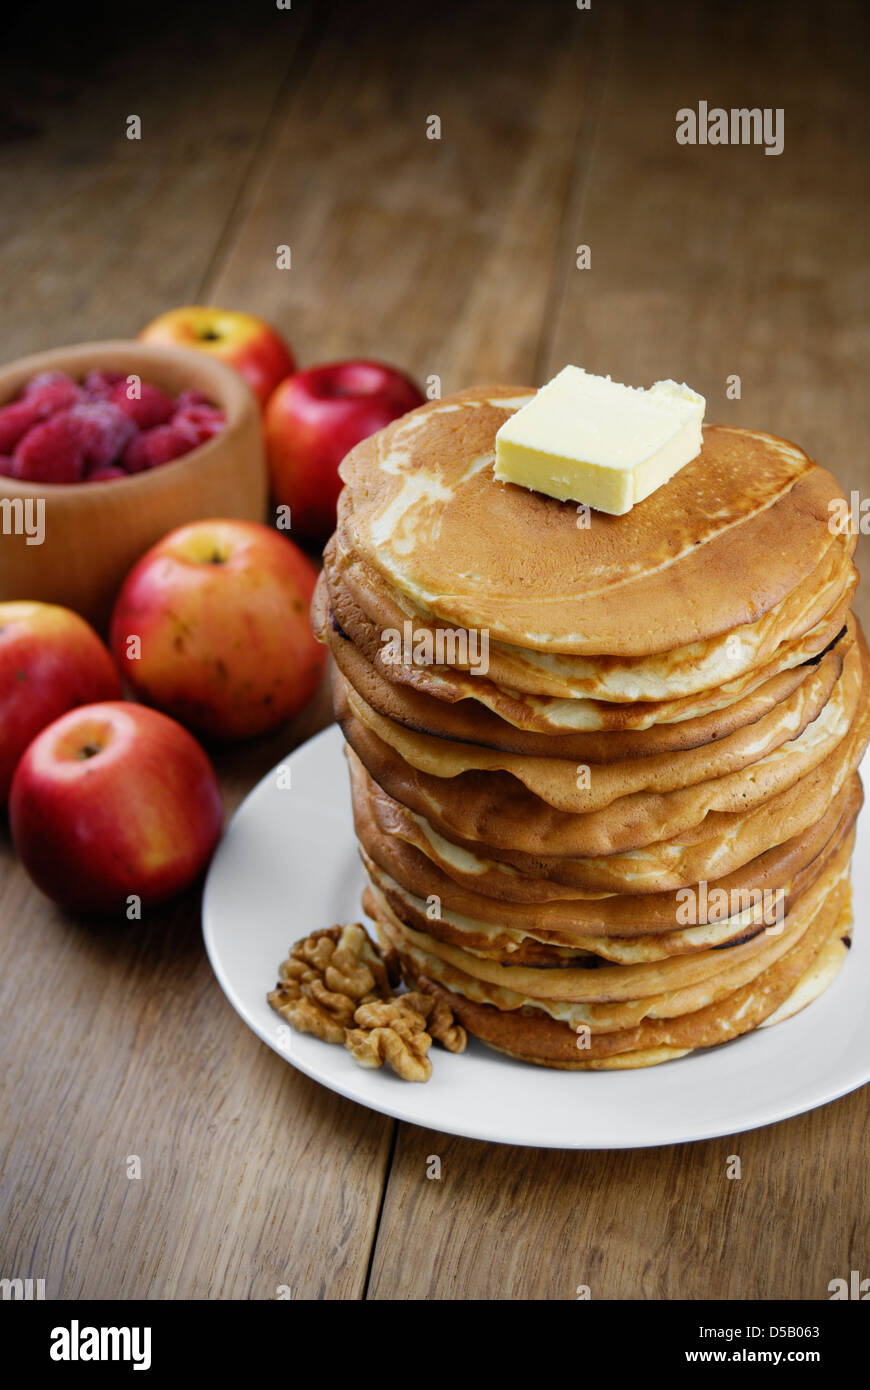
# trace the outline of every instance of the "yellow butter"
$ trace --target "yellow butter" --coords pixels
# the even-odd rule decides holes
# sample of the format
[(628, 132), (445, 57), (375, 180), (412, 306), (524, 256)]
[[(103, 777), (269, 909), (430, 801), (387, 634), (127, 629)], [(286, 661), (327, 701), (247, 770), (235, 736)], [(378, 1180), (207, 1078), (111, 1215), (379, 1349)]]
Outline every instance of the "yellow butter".
[(650, 389), (632, 388), (568, 365), (503, 424), (496, 435), (495, 477), (564, 500), (570, 499), (612, 514), (624, 514), (668, 480), (701, 451), (705, 399), (686, 386), (670, 380), (657, 382)]

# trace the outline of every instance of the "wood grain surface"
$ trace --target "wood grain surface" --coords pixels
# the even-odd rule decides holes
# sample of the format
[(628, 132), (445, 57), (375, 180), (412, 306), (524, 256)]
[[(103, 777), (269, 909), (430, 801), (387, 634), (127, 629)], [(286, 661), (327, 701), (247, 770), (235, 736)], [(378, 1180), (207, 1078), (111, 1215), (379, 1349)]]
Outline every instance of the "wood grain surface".
[[(92, 337), (133, 335), (156, 312), (195, 299), (249, 309), (276, 322), (306, 363), (362, 354), (394, 362), (449, 391), (475, 380), (540, 382), (569, 360), (638, 384), (671, 374), (708, 395), (708, 418), (757, 425), (796, 439), (863, 496), (870, 495), (868, 359), (866, 16), (858, 5), (676, 3), (399, 6), (296, 3), (290, 11), (240, 5), (192, 13), (158, 4), (145, 29), (97, 42), (69, 19), (45, 36), (33, 15), (17, 20), (3, 55), (0, 130), (4, 357)], [(203, 954), (196, 893), (124, 932), (62, 917), (29, 883), (0, 828), (0, 1027), (3, 1039), (0, 1276), (45, 1278), (48, 1298), (574, 1299), (581, 1284), (596, 1298), (826, 1298), (829, 1279), (868, 1264), (867, 1089), (807, 1116), (738, 1137), (647, 1152), (563, 1153), (483, 1145), (396, 1123), (335, 1096), (297, 1073), (250, 1034), (225, 1001)], [(675, 110), (699, 102), (785, 108), (785, 149), (679, 147), (674, 140)], [(217, 755), (228, 814), (259, 777), (330, 717), (325, 693), (276, 737)], [(142, 116), (143, 140), (125, 140), (127, 115)], [(292, 247), (292, 270), (276, 269), (278, 245)], [(577, 246), (590, 246), (591, 268), (576, 269)], [(426, 139), (429, 116), (441, 118), (441, 141)], [(727, 1179), (728, 1156), (740, 1156), (743, 1177)], [(425, 1176), (430, 1155), (441, 1157), (441, 1180)], [(129, 1156), (141, 1159), (142, 1180), (127, 1179)], [(725, 396), (731, 374), (741, 377), (740, 400)], [(870, 620), (866, 583), (856, 606)]]

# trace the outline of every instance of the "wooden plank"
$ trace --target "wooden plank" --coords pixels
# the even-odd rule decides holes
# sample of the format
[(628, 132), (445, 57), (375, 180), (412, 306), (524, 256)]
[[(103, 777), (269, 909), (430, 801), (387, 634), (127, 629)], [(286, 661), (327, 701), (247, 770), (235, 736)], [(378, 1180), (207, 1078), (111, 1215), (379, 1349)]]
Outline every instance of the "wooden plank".
[[(0, 1266), (22, 1277), (44, 1278), (49, 1298), (275, 1298), (282, 1284), (296, 1297), (359, 1298), (363, 1287), (393, 1127), (392, 1122), (335, 1096), (302, 1076), (250, 1034), (224, 999), (201, 947), (198, 892), (126, 929), (67, 920), (34, 890), (14, 858), (5, 831), (0, 842), (0, 1006), (7, 1071), (4, 1080), (4, 1150), (0, 1172), (0, 1206), (4, 1213)], [(296, 724), (275, 737), (217, 758), (229, 807), (296, 742), (326, 720), (325, 692)], [(141, 1159), (142, 1180), (127, 1178), (128, 1156)]]
[[(126, 931), (67, 921), (30, 886), (3, 831), (0, 835), (0, 1025), (9, 1068), (4, 1080), (4, 1139), (0, 1186), (2, 1272), (46, 1279), (47, 1297), (274, 1298), (282, 1284), (297, 1298), (361, 1296), (394, 1125), (312, 1084), (248, 1033), (224, 999), (201, 948), (198, 893)], [(19, 121), (31, 116), (43, 131), (14, 154), (15, 179), (4, 180), (7, 239), (0, 255), (0, 271), (7, 287), (6, 352), (9, 356), (58, 341), (133, 334), (149, 316), (173, 304), (197, 299), (256, 166), (256, 153), (307, 20), (295, 14), (290, 28), (279, 12), (244, 26), (245, 42), (227, 22), (212, 16), (202, 37), (173, 23), (171, 45), (161, 33), (101, 72), (99, 83), (58, 56), (61, 78), (38, 66), (10, 90)], [(228, 813), (266, 771), (331, 717), (325, 690), (301, 717), (274, 737), (216, 754)], [(129, 147), (118, 124), (131, 108), (143, 116), (143, 141)], [(142, 1180), (127, 1179), (127, 1155), (141, 1158)]]
[[(849, 7), (709, 7), (647, 4), (624, 7), (590, 157), (578, 165), (561, 236), (539, 359), (539, 382), (570, 360), (636, 384), (672, 374), (706, 392), (709, 418), (758, 426), (796, 439), (830, 466), (844, 485), (870, 497), (870, 402), (863, 379), (870, 341), (863, 228), (866, 216), (863, 56), (866, 19)], [(569, 1298), (586, 1282), (595, 1298), (825, 1298), (829, 1280), (860, 1265), (866, 1232), (865, 1139), (869, 1094), (867, 1088), (818, 1113), (727, 1141), (634, 1153), (568, 1154), (497, 1148), (401, 1127), (367, 1293), (375, 1298)], [(786, 151), (771, 158), (759, 148), (689, 148), (675, 144), (675, 112), (702, 99), (724, 105), (785, 107)], [(743, 1180), (728, 1182), (724, 1159), (733, 1152), (743, 1158)], [(742, 376), (742, 399), (726, 401), (725, 382), (731, 372)], [(441, 1155), (443, 1181), (426, 1180), (426, 1158)], [(592, 269), (575, 269), (575, 247), (591, 246)], [(819, 1174), (850, 1173), (854, 1183), (824, 1183)], [(866, 583), (856, 606), (870, 616)]]
[[(444, 22), (443, 14), (424, 12), (417, 27), (381, 30), (381, 43), (358, 50), (340, 39), (346, 16), (334, 9), (308, 72), (292, 94), (245, 197), (245, 211), (229, 256), (207, 290), (211, 300), (243, 303), (281, 326), (305, 362), (363, 354), (394, 361), (424, 379), (436, 372), (445, 393), (473, 379), (530, 379), (538, 349), (541, 308), (550, 287), (552, 257), (583, 115), (598, 96), (603, 25), (592, 23), (584, 35), (577, 15), (563, 13), (555, 31), (553, 15), (536, 10), (525, 16), (520, 43), (506, 31), (500, 5), (464, 15), (459, 30)], [(469, 82), (461, 81), (462, 54), (478, 52), (487, 34), (488, 65)], [(442, 117), (442, 141), (426, 141), (425, 121), (433, 113)], [(275, 247), (290, 244), (293, 268), (286, 273), (275, 266)], [(540, 90), (533, 77), (545, 64), (549, 81)], [(562, 119), (568, 98), (576, 102), (571, 123)]]
[[(264, 162), (260, 185), (228, 260), (211, 287), (213, 298), (238, 300), (279, 324), (306, 363), (367, 354), (399, 364), (423, 381), (436, 374), (445, 394), (473, 381), (523, 381), (533, 374), (560, 220), (583, 118), (591, 112), (603, 74), (604, 19), (562, 6), (526, 6), (508, 13), (502, 4), (489, 1), (455, 11), (426, 6), (377, 31), (377, 42), (359, 42), (347, 33), (347, 8), (332, 6), (309, 71), (294, 91)], [(276, 247), (290, 245), (292, 269), (276, 269)], [(441, 140), (426, 138), (430, 116), (441, 118)]]
[[(401, 1125), (367, 1295), (374, 1299), (576, 1300), (580, 1285), (587, 1285), (593, 1300), (754, 1299), (826, 1299), (830, 1280), (866, 1263), (866, 1213), (870, 1192), (866, 1164), (866, 1094), (861, 1091), (824, 1109), (776, 1126), (710, 1142), (660, 1149), (592, 1153), (530, 1150), (471, 1142)], [(429, 1156), (441, 1157), (441, 1180), (426, 1178)], [(728, 1158), (739, 1157), (742, 1177), (728, 1179)], [(847, 1174), (848, 1181), (831, 1180), (830, 1174)]]
[[(288, 1171), (302, 1175), (295, 1232), (287, 1210), (266, 1209), (297, 1294), (358, 1295), (367, 1258), (392, 1124), (317, 1090), (250, 1038), (222, 1001), (198, 950), (194, 903), (169, 914), (165, 924), (151, 923), (147, 943), (117, 947), (94, 985), (88, 948), (25, 885), (20, 870), (10, 865), (4, 880), (22, 920), (5, 945), (11, 959), (28, 943), (27, 962), (61, 955), (65, 979), (94, 1016), (79, 1052), (51, 1006), (28, 1012), (18, 1055), (35, 1059), (16, 1076), (18, 1106), (30, 1095), (31, 1119), (11, 1149), (4, 1179), (11, 1219), (7, 1235), (12, 1252), (29, 1251), (28, 1266), (67, 1296), (107, 1293), (193, 1296), (219, 1288), (224, 1296), (271, 1296), (280, 1273), (251, 1275), (268, 1243), (260, 1240), (265, 1198), (276, 1181), (283, 1192)], [(526, 205), (545, 191), (536, 179), (555, 177), (565, 190), (574, 133), (562, 134), (537, 173), (536, 153), (550, 146), (547, 107), (514, 118), (505, 109), (506, 87), (523, 96), (516, 74), (499, 71), (476, 92), (484, 117), (483, 137), (475, 133), (476, 110), (455, 106), (476, 146), (469, 154), (448, 145), (437, 194), (459, 207), (464, 199), (479, 199), (474, 235), (446, 257), (442, 248), (450, 208), (428, 223), (424, 211), (433, 151), (421, 131), (390, 164), (405, 200), (415, 255), (408, 274), (390, 261), (393, 227), (368, 208), (380, 239), (360, 251), (358, 223), (344, 221), (345, 246), (335, 239), (330, 254), (349, 267), (348, 290), (358, 294), (352, 254), (381, 267), (385, 285), (408, 305), (410, 324), (423, 324), (455, 274), (467, 293), (495, 253), (509, 278), (527, 255), (542, 289), (549, 279), (549, 246), (558, 225), (558, 201), (547, 219), (534, 219)], [(341, 87), (334, 89), (334, 54), (348, 64), (347, 91), (355, 92), (350, 57), (337, 42), (338, 20), (329, 58), (316, 63), (319, 88), (289, 86), (287, 118), (237, 198), (240, 246), (257, 240), (257, 223), (297, 200), (300, 190), (282, 176), (284, 134), (313, 109), (319, 113), (301, 148), (312, 150), (304, 206), (312, 225), (335, 224), (335, 189), (346, 188), (345, 169), (318, 185), (319, 159), (343, 126)], [(404, 70), (409, 104), (437, 70), (450, 117), (451, 72), (467, 36), (435, 24), (430, 38), (441, 53), (433, 68), (424, 42), (410, 71), (407, 36), (399, 29), (369, 59), (366, 79), (388, 141), (390, 91), (396, 70)], [(233, 251), (228, 269), (203, 284), (204, 297), (262, 309), (283, 326), (263, 263), (248, 251)], [(46, 1111), (59, 1089), (58, 1074), (33, 1045), (36, 1037), (54, 1038), (61, 1027), (58, 1056), (73, 1077), (100, 1059), (93, 1084), (71, 1088), (62, 1109), (65, 1144), (61, 1154), (48, 1139), (35, 1164), (31, 1149), (33, 1123), (49, 1136), (57, 1132)], [(116, 1154), (137, 1152), (118, 1113), (139, 1112), (141, 1128), (152, 1137), (154, 1180), (138, 1189), (142, 1211), (129, 1200), (126, 1184), (110, 1181)], [(234, 1202), (221, 1166), (203, 1193), (201, 1154), (226, 1145), (238, 1114), (265, 1117), (246, 1139), (247, 1160), (230, 1163)], [(515, 240), (492, 215), (475, 170), (487, 154), (510, 197), (508, 218), (524, 219)], [(222, 761), (231, 801), (284, 753), (286, 745), (268, 750), (256, 767), (249, 750), (237, 750)], [(323, 294), (329, 304), (336, 352), (356, 352), (360, 304)], [(110, 1038), (155, 1037), (158, 1016), (165, 1030), (156, 1069), (119, 1046), (110, 1061), (101, 1060)], [(275, 1156), (275, 1076), (294, 1107), (294, 1124)], [(125, 1261), (93, 1261), (94, 1235), (111, 1230)], [(478, 342), (487, 326), (488, 304), (504, 292), (496, 277), (478, 295)], [(100, 1178), (90, 1182), (79, 1167), (85, 1133), (101, 1136), (88, 1170)], [(207, 1223), (203, 1215), (216, 1201), (241, 1244)], [(418, 288), (415, 276), (427, 250), (437, 263), (438, 279)], [(378, 346), (378, 353), (414, 365), (398, 337), (393, 347)], [(173, 974), (172, 941), (185, 940), (184, 970)], [(370, 132), (361, 130), (359, 149), (345, 158), (349, 169), (371, 145)], [(361, 170), (355, 186), (362, 205), (373, 170)], [(21, 962), (6, 976), (10, 991), (21, 978)], [(433, 107), (419, 93), (415, 101), (423, 118)], [(22, 1197), (23, 1171), (39, 1174)], [(69, 1110), (74, 1103), (86, 1121), (77, 1126)], [(113, 997), (118, 975), (125, 981), (120, 1000)], [(178, 1111), (173, 1098), (178, 1089), (187, 1097)], [(232, 245), (232, 231), (222, 233), (220, 245)], [(536, 40), (545, 49), (546, 24)], [(497, 350), (512, 341), (502, 332)], [(220, 1104), (212, 1093), (220, 1077)], [(196, 1063), (188, 1054), (195, 1037)], [(571, 74), (562, 66), (562, 88)]]
[[(867, 8), (841, 3), (818, 8), (788, 4), (702, 7), (686, 0), (664, 8), (653, 3), (621, 7), (621, 30), (598, 127), (598, 141), (587, 179), (576, 179), (563, 247), (560, 302), (542, 364), (542, 380), (570, 360), (638, 385), (666, 375), (688, 382), (708, 397), (707, 419), (752, 426), (795, 440), (836, 475), (844, 489), (870, 498), (870, 395), (865, 388), (866, 363), (870, 357), (870, 301), (866, 292), (867, 134), (864, 57), (870, 36)], [(703, 99), (711, 105), (784, 108), (783, 154), (768, 157), (760, 146), (677, 145), (675, 114)], [(575, 270), (574, 247), (581, 242), (591, 245), (592, 269)], [(866, 627), (870, 620), (870, 591), (865, 583), (855, 605)], [(870, 568), (870, 540), (860, 538), (858, 567)], [(741, 399), (726, 396), (728, 377), (740, 376)]]
[[(61, 343), (135, 335), (157, 313), (200, 297), (203, 278), (222, 239), (225, 225), (250, 173), (252, 160), (311, 17), (305, 6), (290, 17), (266, 7), (245, 17), (242, 34), (229, 14), (183, 15), (162, 3), (135, 25), (116, 15), (99, 32), (70, 11), (65, 23), (23, 6), (11, 33), (5, 33), (0, 71), (5, 119), (0, 134), (4, 176), (0, 183), (0, 218), (3, 224), (4, 360)], [(127, 140), (127, 116), (140, 116), (142, 139)]]
[[(58, 88), (46, 76), (16, 108), (47, 128), (35, 147), (21, 152), (0, 266), (14, 297), (7, 313), (7, 356), (55, 341), (134, 330), (154, 311), (201, 294), (272, 317), (308, 361), (370, 353), (441, 378), (444, 392), (476, 379), (530, 380), (571, 359), (639, 381), (669, 370), (702, 386), (723, 419), (723, 376), (741, 371), (745, 392), (726, 419), (758, 423), (802, 440), (847, 480), (861, 452), (858, 363), (866, 356), (866, 302), (856, 250), (863, 191), (855, 78), (863, 42), (841, 43), (843, 6), (803, 17), (777, 7), (767, 36), (750, 16), (663, 16), (660, 5), (638, 8), (638, 28), (624, 29), (596, 125), (606, 61), (607, 8), (485, 6), (456, 18), (436, 9), (363, 35), (337, 7), (318, 17), (298, 80), (292, 74), (269, 121), (293, 39), (271, 28), (249, 46), (216, 25), (203, 50), (166, 48), (136, 72), (150, 145), (130, 150), (113, 123), (132, 106), (129, 68)], [(310, 1084), (251, 1036), (223, 1000), (200, 950), (196, 902), (181, 903), (145, 931), (120, 935), (66, 923), (35, 895), (3, 842), (0, 875), (0, 1026), (14, 1041), (5, 1108), (15, 1127), (0, 1173), (3, 1273), (46, 1277), (49, 1296), (272, 1297), (283, 1283), (297, 1296), (361, 1296), (393, 1125)], [(372, 1269), (371, 1297), (571, 1297), (582, 1281), (599, 1297), (825, 1297), (827, 1281), (861, 1264), (865, 1100), (862, 1092), (810, 1117), (716, 1144), (620, 1155), (551, 1154), (466, 1143), (402, 1126)], [(728, 104), (787, 104), (786, 153), (681, 150), (673, 144), (673, 111), (723, 88)], [(326, 713), (319, 705), (289, 735), (221, 756), (229, 806)], [(573, 271), (576, 242), (593, 245), (593, 271)], [(740, 1183), (723, 1178), (728, 1152), (744, 1159)], [(442, 1156), (442, 1182), (425, 1179), (427, 1154)], [(142, 1182), (125, 1178), (127, 1154), (143, 1158)], [(294, 269), (277, 271), (274, 248), (287, 242)], [(428, 115), (442, 116), (442, 141), (425, 140)], [(828, 1171), (853, 1173), (851, 1185), (820, 1182)]]

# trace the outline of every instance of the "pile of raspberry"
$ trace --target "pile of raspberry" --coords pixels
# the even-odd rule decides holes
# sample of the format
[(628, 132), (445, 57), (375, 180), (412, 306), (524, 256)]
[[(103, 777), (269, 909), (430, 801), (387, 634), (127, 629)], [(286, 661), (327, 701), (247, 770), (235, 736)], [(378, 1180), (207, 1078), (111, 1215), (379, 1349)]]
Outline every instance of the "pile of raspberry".
[(220, 432), (225, 426), (225, 414), (197, 390), (183, 391), (174, 399), (153, 385), (119, 373), (93, 370), (80, 384), (63, 372), (40, 373), (28, 382), (16, 400), (0, 408), (0, 473), (25, 482), (61, 484), (104, 481), (126, 477), (175, 460)]

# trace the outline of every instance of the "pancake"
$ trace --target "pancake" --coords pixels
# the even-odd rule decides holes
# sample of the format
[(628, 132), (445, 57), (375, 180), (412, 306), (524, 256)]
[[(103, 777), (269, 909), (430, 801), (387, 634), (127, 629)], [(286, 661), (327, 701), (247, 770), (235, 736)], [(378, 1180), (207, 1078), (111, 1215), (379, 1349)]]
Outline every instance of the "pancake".
[(788, 1019), (806, 1007), (822, 994), (834, 980), (845, 962), (851, 945), (851, 913), (845, 913), (792, 992), (775, 1011), (759, 1024), (758, 1028), (766, 1028)]
[[(737, 680), (780, 658), (785, 644), (822, 631), (835, 612), (844, 617), (858, 578), (851, 559), (855, 539), (840, 533), (832, 537), (816, 571), (800, 584), (781, 604), (755, 621), (715, 637), (670, 651), (641, 657), (579, 656), (525, 651), (498, 642), (487, 629), (487, 674), (495, 685), (540, 698), (599, 700), (620, 703), (677, 701)], [(443, 644), (450, 637), (450, 670), (459, 674), (479, 667), (479, 656), (467, 630), (437, 621), (390, 591), (371, 566), (365, 565), (353, 552), (342, 552), (339, 535), (327, 545), (324, 564), (328, 594), (339, 625), (351, 634), (372, 661), (385, 662), (384, 630), (401, 632), (406, 621), (419, 641), (420, 634), (440, 634)], [(409, 680), (417, 668), (409, 662)]]
[(504, 963), (410, 926), (395, 913), (379, 889), (371, 887), (377, 916), (395, 946), (412, 958), (421, 972), (472, 999), (483, 1000), (503, 1009), (534, 1007), (571, 1024), (587, 1023), (594, 1031), (612, 1031), (646, 1017), (671, 1017), (700, 1008), (698, 989), (709, 1003), (748, 980), (791, 948), (813, 920), (820, 904), (847, 876), (854, 843), (854, 831), (825, 855), (825, 861), (814, 882), (798, 897), (783, 920), (737, 943), (704, 949), (690, 954), (624, 964), (597, 960), (576, 964), (561, 958), (542, 964), (527, 965), (512, 959)]
[[(870, 659), (856, 647), (847, 659), (842, 678), (819, 718), (794, 740), (738, 772), (668, 793), (639, 793), (615, 799), (597, 810), (575, 813), (555, 810), (506, 772), (472, 772), (449, 779), (432, 778), (409, 765), (355, 720), (343, 724), (348, 741), (380, 788), (401, 805), (425, 819), (427, 825), (445, 839), (521, 866), (519, 861), (546, 855), (546, 859), (611, 857), (689, 836), (705, 840), (717, 831), (726, 832), (769, 802), (779, 802), (822, 765), (835, 767), (839, 750), (856, 746), (857, 729), (868, 726), (867, 683), (861, 672)], [(605, 765), (591, 779), (605, 779), (609, 770)]]
[(495, 431), (532, 394), (527, 388), (481, 387), (421, 407), (355, 447), (340, 466), (345, 486), (312, 605), (312, 627), (334, 655), (333, 698), (346, 743), (356, 833), (368, 883), (363, 901), (410, 987), (442, 997), (469, 1032), (510, 1057), (567, 1070), (654, 1066), (783, 1020), (818, 997), (843, 965), (850, 937), (850, 861), (863, 794), (857, 768), (870, 738), (870, 654), (853, 615), (855, 536), (828, 525), (833, 503), (845, 502), (834, 478), (796, 446), (760, 431), (705, 425), (701, 454), (625, 515), (609, 516), (502, 482), (493, 475)]
[(333, 700), (336, 717), (343, 728), (358, 721), (416, 770), (439, 777), (453, 777), (469, 771), (507, 771), (530, 791), (560, 809), (589, 810), (632, 792), (675, 790), (738, 770), (800, 735), (822, 712), (842, 671), (843, 661), (854, 640), (848, 634), (809, 669), (788, 695), (754, 721), (721, 738), (694, 748), (619, 760), (589, 760), (590, 784), (584, 791), (582, 802), (578, 800), (578, 758), (486, 748), (476, 744), (411, 730), (379, 713), (358, 693), (337, 668), (333, 668)]
[[(851, 919), (848, 879), (843, 876), (821, 899), (812, 920), (787, 951), (730, 994), (695, 1011), (673, 1018), (646, 1018), (629, 1028), (578, 1036), (577, 1027), (530, 1007), (508, 1010), (465, 996), (453, 986), (448, 988), (424, 973), (408, 951), (398, 950), (403, 973), (409, 986), (446, 999), (458, 1020), (470, 1034), (520, 1060), (573, 1069), (595, 1068), (621, 1056), (625, 1065), (635, 1066), (634, 1052), (642, 1059), (652, 1051), (666, 1049), (656, 1060), (669, 1060), (675, 1055), (725, 1042), (760, 1025), (779, 1010), (794, 992), (804, 988), (808, 974), (819, 971), (816, 963), (834, 938), (847, 935)], [(379, 907), (370, 896), (365, 907), (375, 916), (382, 939), (395, 946), (388, 921), (381, 916)], [(822, 957), (822, 984), (830, 981), (829, 961)], [(815, 998), (811, 986), (806, 993)]]
[(830, 756), (793, 786), (746, 814), (710, 812), (700, 827), (683, 832), (680, 837), (601, 857), (535, 855), (443, 835), (425, 818), (401, 805), (374, 782), (351, 749), (346, 750), (352, 773), (352, 796), (355, 801), (374, 798), (381, 822), (422, 851), (449, 876), (476, 883), (482, 891), (497, 897), (512, 889), (500, 887), (499, 880), (517, 877), (535, 880), (534, 896), (547, 896), (540, 884), (559, 885), (579, 893), (657, 893), (727, 876), (769, 848), (802, 833), (820, 819), (830, 803), (855, 772), (870, 737), (870, 705), (859, 706), (855, 725)]
[[(856, 808), (841, 818), (833, 835), (805, 868), (774, 888), (742, 887), (730, 889), (708, 884), (704, 894), (696, 894), (693, 917), (702, 919), (695, 925), (680, 927), (682, 903), (669, 896), (670, 919), (653, 931), (653, 923), (647, 923), (647, 934), (637, 932), (629, 936), (584, 934), (582, 910), (560, 930), (548, 925), (541, 912), (522, 914), (503, 910), (506, 905), (484, 902), (484, 916), (473, 917), (451, 909), (452, 895), (420, 897), (407, 891), (362, 850), (369, 883), (399, 920), (416, 930), (480, 956), (505, 963), (530, 965), (603, 960), (625, 965), (662, 960), (671, 956), (684, 956), (744, 941), (777, 923), (778, 914), (789, 912), (800, 894), (812, 886), (832, 856), (853, 832)], [(716, 918), (724, 901), (730, 915)], [(621, 897), (610, 900), (622, 905), (627, 901)]]
[[(761, 680), (755, 687), (731, 703), (693, 718), (631, 730), (564, 732), (539, 719), (543, 729), (517, 724), (497, 713), (473, 693), (447, 701), (401, 682), (389, 682), (331, 618), (325, 582), (322, 575), (313, 600), (312, 619), (317, 637), (330, 647), (336, 666), (349, 685), (378, 714), (413, 731), (440, 738), (536, 757), (555, 757), (594, 762), (607, 762), (683, 751), (719, 741), (765, 717), (810, 677), (822, 656), (799, 653), (802, 662)], [(854, 640), (855, 622), (850, 615), (845, 626), (836, 631), (825, 650), (835, 651), (841, 642)], [(490, 683), (477, 679), (478, 686)]]
[(513, 387), (482, 387), (424, 405), (355, 447), (339, 468), (346, 486), (339, 503), (339, 528), (355, 553), (420, 610), (459, 627), (485, 628), (499, 641), (534, 650), (623, 657), (668, 652), (758, 621), (816, 571), (831, 543), (829, 502), (844, 497), (832, 476), (794, 445), (761, 432), (712, 425), (704, 427), (702, 452), (662, 487), (621, 517), (594, 512), (578, 546), (577, 507), (494, 479), (494, 434), (528, 393)]
[[(589, 897), (551, 896), (559, 890), (544, 882), (541, 890), (550, 897), (538, 900), (518, 895), (516, 899), (490, 897), (473, 885), (450, 878), (415, 847), (396, 835), (381, 832), (375, 817), (358, 813), (356, 827), (364, 864), (383, 889), (393, 886), (405, 903), (425, 903), (428, 929), (436, 930), (429, 913), (436, 908), (445, 923), (456, 915), (467, 932), (471, 922), (505, 953), (530, 939), (565, 947), (593, 950), (585, 943), (595, 940), (597, 953), (608, 956), (612, 949), (625, 952), (638, 937), (667, 953), (682, 900), (675, 891), (653, 894), (611, 894)], [(793, 896), (813, 880), (823, 851), (835, 837), (843, 838), (853, 824), (863, 801), (860, 779), (856, 776), (844, 787), (819, 821), (801, 834), (765, 852), (734, 873), (706, 884), (707, 893), (698, 895), (696, 917), (699, 927), (714, 923), (724, 940), (730, 929), (730, 920), (717, 920), (723, 902), (749, 903), (759, 894), (763, 903), (781, 894), (787, 910)], [(529, 884), (515, 876), (502, 876), (505, 882)]]
[[(783, 1002), (774, 1012), (756, 1025), (759, 1030), (789, 1018), (813, 1002), (832, 984), (848, 955), (847, 937), (842, 934), (850, 929), (851, 913), (844, 910), (832, 933)], [(558, 1070), (617, 1070), (640, 1069), (688, 1056), (695, 1049), (661, 1046), (635, 1049), (602, 1057), (594, 1057), (585, 1062), (559, 1061), (553, 1055), (542, 1057), (520, 1053), (486, 1039), (486, 1046), (514, 1060)], [(428, 992), (438, 993), (437, 986)], [(731, 1035), (738, 1036), (739, 1030)]]
[[(383, 638), (386, 631), (401, 632), (402, 614), (382, 614), (383, 626), (376, 624), (349, 600), (345, 592), (330, 587), (330, 546), (323, 557), (332, 628), (349, 637), (381, 677), (397, 685), (407, 685), (440, 701), (453, 704), (461, 700), (476, 700), (516, 727), (541, 732), (561, 732), (645, 730), (658, 725), (693, 719), (724, 709), (777, 675), (819, 655), (834, 641), (846, 621), (856, 578), (854, 572), (849, 575), (846, 591), (835, 608), (800, 638), (781, 642), (767, 662), (714, 688), (674, 699), (625, 702), (583, 698), (561, 698), (523, 693), (476, 673), (469, 673), (455, 666), (421, 665), (390, 660)], [(497, 653), (490, 642), (489, 657)]]
[(353, 715), (418, 771), (449, 778), (465, 771), (507, 771), (546, 801), (551, 778), (564, 778), (571, 789), (576, 787), (578, 762), (595, 765), (597, 781), (601, 764), (606, 766), (607, 778), (620, 796), (632, 791), (669, 791), (737, 770), (799, 734), (820, 714), (841, 673), (846, 653), (853, 644), (853, 625), (820, 659), (801, 670), (783, 696), (766, 706), (756, 705), (756, 716), (730, 732), (686, 748), (609, 758), (580, 758), (576, 752), (560, 753), (546, 747), (546, 739), (537, 739), (524, 749), (498, 748), (440, 733), (430, 734), (388, 717), (362, 696), (336, 665), (332, 671), (335, 716), (339, 723)]

